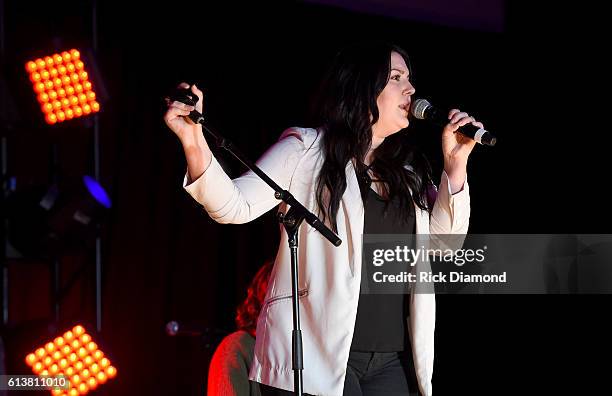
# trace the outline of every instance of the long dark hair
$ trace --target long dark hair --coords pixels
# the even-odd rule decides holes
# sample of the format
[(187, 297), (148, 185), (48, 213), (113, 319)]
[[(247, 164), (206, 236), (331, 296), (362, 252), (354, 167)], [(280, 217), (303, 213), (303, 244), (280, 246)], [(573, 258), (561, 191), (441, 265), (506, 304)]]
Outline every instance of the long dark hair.
[(235, 321), (238, 329), (249, 332), (252, 336), (256, 336), (256, 329), (257, 321), (266, 293), (269, 280), (273, 266), (273, 261), (266, 261), (262, 267), (258, 271), (252, 280), (247, 291), (247, 296), (237, 309)]
[[(347, 47), (337, 54), (320, 87), (313, 103), (313, 114), (318, 125), (322, 126), (325, 131), (322, 138), (324, 161), (318, 177), (316, 189), (316, 198), (321, 217), (329, 222), (337, 232), (336, 218), (342, 196), (347, 186), (345, 170), (348, 162), (354, 160), (358, 172), (365, 170), (364, 160), (372, 142), (372, 127), (379, 119), (377, 99), (389, 80), (391, 65), (390, 61), (392, 52), (396, 52), (402, 56), (410, 69), (410, 64), (406, 52), (396, 45), (379, 42), (368, 42)], [(410, 143), (404, 130), (386, 138), (382, 144), (375, 149), (370, 167), (379, 180), (383, 181), (383, 194), (387, 200), (387, 204), (395, 199), (399, 201), (401, 218), (407, 220), (413, 200), (420, 209), (427, 210), (427, 189), (431, 184), (431, 169), (425, 157)]]

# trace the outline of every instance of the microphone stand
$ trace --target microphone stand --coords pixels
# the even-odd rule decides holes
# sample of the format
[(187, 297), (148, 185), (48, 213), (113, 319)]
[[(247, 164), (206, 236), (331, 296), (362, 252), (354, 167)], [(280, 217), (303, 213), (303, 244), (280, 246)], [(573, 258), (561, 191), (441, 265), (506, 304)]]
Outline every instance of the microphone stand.
[(278, 213), (278, 219), (283, 225), (288, 236), (288, 242), (291, 254), (292, 300), (293, 320), (292, 343), (292, 367), (294, 371), (294, 395), (303, 396), (303, 355), (298, 294), (298, 231), (301, 224), (304, 220), (318, 231), (337, 248), (342, 242), (339, 237), (299, 202), (288, 191), (281, 188), (259, 168), (236, 148), (233, 143), (205, 125), (203, 116), (198, 111), (192, 111), (188, 117), (193, 121), (201, 125), (204, 131), (213, 137), (218, 147), (225, 149), (249, 169), (257, 175), (275, 191), (275, 198), (283, 201), (291, 207), (286, 214)]

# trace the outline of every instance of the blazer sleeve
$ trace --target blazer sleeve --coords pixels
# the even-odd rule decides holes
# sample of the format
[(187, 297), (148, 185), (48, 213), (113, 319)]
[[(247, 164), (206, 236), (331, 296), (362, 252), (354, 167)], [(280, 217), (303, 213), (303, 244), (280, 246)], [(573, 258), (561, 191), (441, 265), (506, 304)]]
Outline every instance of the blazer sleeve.
[(469, 186), (466, 179), (463, 188), (460, 192), (453, 194), (450, 193), (451, 189), (449, 180), (446, 172), (443, 172), (436, 200), (431, 213), (430, 220), (430, 234), (467, 234), (469, 225), (470, 211), (470, 203)]
[[(280, 203), (274, 196), (274, 190), (250, 170), (234, 180), (230, 179), (213, 155), (212, 161), (207, 169), (200, 177), (189, 184), (186, 176), (183, 185), (185, 189), (197, 202), (201, 204), (212, 219), (220, 223), (242, 224), (254, 220)], [(305, 150), (305, 145), (300, 131), (292, 127), (284, 132), (277, 143), (270, 147), (256, 163), (259, 168), (264, 172), (283, 189), (288, 189), (291, 179), (299, 161)]]

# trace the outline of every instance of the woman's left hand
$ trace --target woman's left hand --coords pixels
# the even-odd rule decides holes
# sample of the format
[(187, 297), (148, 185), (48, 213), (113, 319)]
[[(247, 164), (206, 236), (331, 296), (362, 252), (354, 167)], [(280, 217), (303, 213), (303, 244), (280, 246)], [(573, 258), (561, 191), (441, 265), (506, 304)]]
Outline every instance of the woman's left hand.
[(444, 127), (442, 135), (442, 147), (444, 159), (444, 168), (451, 182), (452, 193), (460, 191), (466, 178), (466, 169), (468, 157), (476, 144), (476, 141), (456, 132), (460, 127), (470, 123), (480, 128), (484, 128), (483, 124), (467, 114), (457, 109), (452, 109), (449, 113), (449, 123)]

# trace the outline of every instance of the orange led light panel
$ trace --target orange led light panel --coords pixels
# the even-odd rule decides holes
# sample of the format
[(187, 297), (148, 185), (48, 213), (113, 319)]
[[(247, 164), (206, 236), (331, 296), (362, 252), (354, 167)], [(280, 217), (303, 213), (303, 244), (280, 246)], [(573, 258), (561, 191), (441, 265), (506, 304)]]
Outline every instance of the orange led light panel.
[[(101, 106), (96, 100), (96, 94), (89, 79), (89, 74), (78, 50), (74, 49), (28, 61), (25, 66), (41, 109), (48, 124), (53, 124), (99, 112)], [(63, 101), (57, 101), (58, 97)]]
[(59, 396), (78, 395), (84, 395), (102, 385), (117, 375), (116, 369), (94, 341), (91, 335), (87, 334), (85, 330), (80, 324), (70, 330), (39, 347), (25, 357), (25, 361), (36, 375), (64, 375), (69, 383), (68, 389), (52, 389), (50, 394)]

